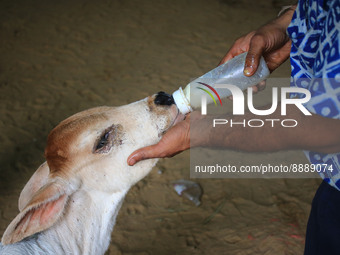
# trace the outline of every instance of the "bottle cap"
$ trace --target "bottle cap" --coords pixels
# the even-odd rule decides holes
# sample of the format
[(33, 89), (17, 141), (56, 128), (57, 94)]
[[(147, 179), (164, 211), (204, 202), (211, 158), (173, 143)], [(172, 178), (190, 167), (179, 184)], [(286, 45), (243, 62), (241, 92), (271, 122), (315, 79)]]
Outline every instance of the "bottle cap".
[(186, 114), (193, 111), (192, 106), (191, 108), (190, 103), (184, 93), (183, 89), (180, 87), (179, 89), (174, 92), (172, 96), (173, 96), (175, 103), (177, 107), (182, 114)]

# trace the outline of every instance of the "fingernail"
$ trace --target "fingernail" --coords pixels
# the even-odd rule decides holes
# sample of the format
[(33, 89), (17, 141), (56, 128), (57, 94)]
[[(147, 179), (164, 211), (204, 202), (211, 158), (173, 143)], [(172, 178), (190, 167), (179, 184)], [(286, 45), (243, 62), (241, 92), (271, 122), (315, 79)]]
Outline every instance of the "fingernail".
[(129, 165), (132, 166), (136, 163), (136, 160), (132, 159), (129, 161)]
[(130, 160), (129, 158), (128, 164), (131, 166), (133, 166), (136, 162), (137, 161), (133, 158), (131, 158)]
[(245, 75), (248, 76), (250, 75), (252, 71), (252, 67), (248, 66), (250, 67), (245, 67), (244, 72)]

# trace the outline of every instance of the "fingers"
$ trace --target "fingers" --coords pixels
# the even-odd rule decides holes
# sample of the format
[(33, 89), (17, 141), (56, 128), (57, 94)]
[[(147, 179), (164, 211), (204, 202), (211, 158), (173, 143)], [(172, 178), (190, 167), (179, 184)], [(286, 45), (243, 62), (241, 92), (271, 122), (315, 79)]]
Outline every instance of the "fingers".
[(255, 35), (250, 42), (250, 46), (248, 52), (245, 62), (244, 74), (247, 76), (252, 76), (256, 71), (259, 65), (260, 59), (262, 55), (265, 48), (265, 43), (262, 37), (261, 36), (257, 36)]
[(219, 63), (218, 65), (222, 65), (223, 64), (234, 57), (232, 53), (229, 51), (222, 59)]
[(189, 135), (190, 125), (190, 116), (182, 121), (178, 123), (170, 129), (167, 132), (158, 143), (153, 145), (142, 148), (135, 151), (127, 158), (127, 163), (131, 166), (142, 160), (152, 158), (158, 158), (171, 157), (189, 148), (190, 148), (190, 139)]
[(266, 81), (264, 81), (266, 80), (262, 81), (256, 85), (252, 87), (253, 91), (254, 95), (255, 94), (265, 89), (266, 85)]
[(258, 91), (261, 91), (265, 89), (266, 87), (266, 80), (264, 80), (262, 81), (255, 86), (258, 88)]
[(251, 39), (255, 33), (255, 31), (252, 31), (247, 34), (237, 39), (227, 53), (222, 59), (219, 64), (219, 65), (223, 64), (236, 56), (243, 53), (248, 51), (249, 47), (249, 44)]
[(144, 159), (152, 158), (156, 158), (160, 157), (160, 152), (157, 148), (157, 144), (155, 145), (153, 145), (142, 148), (135, 151), (128, 157), (127, 161), (128, 165), (132, 166), (138, 162)]
[(238, 55), (244, 52), (245, 51), (242, 51), (236, 47), (238, 45), (234, 45), (227, 53), (222, 59), (219, 63), (218, 65), (224, 64), (226, 62)]
[(257, 34), (254, 30), (246, 35), (241, 37), (235, 41), (233, 45), (227, 53), (222, 59), (219, 64), (220, 65), (226, 62), (236, 56), (244, 52), (248, 52), (245, 63), (244, 74), (247, 76), (252, 76), (256, 71), (258, 67), (260, 59), (264, 51), (265, 47), (265, 41), (263, 37), (259, 34)]

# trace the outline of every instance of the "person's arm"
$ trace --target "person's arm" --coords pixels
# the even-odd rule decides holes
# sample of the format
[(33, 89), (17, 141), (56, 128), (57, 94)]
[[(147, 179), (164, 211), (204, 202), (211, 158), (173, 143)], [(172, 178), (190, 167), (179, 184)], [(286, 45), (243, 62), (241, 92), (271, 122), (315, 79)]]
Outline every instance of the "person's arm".
[[(259, 116), (248, 112), (243, 116), (210, 116), (204, 117), (191, 122), (190, 136), (192, 147), (200, 146), (209, 147), (219, 147), (250, 152), (268, 152), (293, 149), (303, 149), (323, 153), (335, 153), (340, 152), (340, 120), (327, 118), (317, 115), (305, 116), (299, 109), (294, 106), (287, 106), (287, 116), (281, 116), (280, 109), (268, 116)], [(285, 127), (280, 123), (284, 119), (291, 119), (296, 120), (298, 126), (292, 127)], [(212, 127), (213, 119), (220, 118), (228, 120), (228, 124), (223, 124)], [(264, 125), (261, 127), (250, 127), (250, 125), (259, 125), (260, 121), (257, 121), (248, 125), (248, 121), (254, 119), (263, 121)], [(245, 123), (245, 125), (236, 124), (230, 127), (231, 120), (234, 123)], [(284, 125), (294, 125), (295, 122), (287, 121)], [(202, 129), (209, 134), (206, 136), (202, 136)], [(272, 119), (277, 121), (269, 121)]]
[[(279, 121), (275, 121), (273, 128), (271, 122), (264, 119), (282, 119), (280, 113), (276, 112), (269, 116), (259, 116), (248, 113), (246, 115), (233, 117), (227, 115), (202, 117), (198, 112), (192, 113), (190, 117), (179, 123), (167, 132), (158, 144), (146, 147), (133, 152), (128, 159), (128, 164), (132, 165), (141, 160), (150, 158), (171, 157), (186, 149), (199, 146), (208, 147), (215, 147), (245, 151), (250, 152), (269, 152), (290, 149), (304, 149), (324, 153), (335, 153), (340, 152), (340, 120), (322, 117), (318, 115), (306, 116), (301, 113), (298, 109), (292, 106), (288, 106), (286, 119), (295, 119), (299, 124), (295, 127), (282, 127)], [(261, 119), (266, 123), (262, 128), (249, 127), (246, 123), (246, 128), (237, 124), (230, 128), (230, 122), (247, 122), (252, 119)], [(212, 125), (213, 119), (228, 119), (229, 125)]]

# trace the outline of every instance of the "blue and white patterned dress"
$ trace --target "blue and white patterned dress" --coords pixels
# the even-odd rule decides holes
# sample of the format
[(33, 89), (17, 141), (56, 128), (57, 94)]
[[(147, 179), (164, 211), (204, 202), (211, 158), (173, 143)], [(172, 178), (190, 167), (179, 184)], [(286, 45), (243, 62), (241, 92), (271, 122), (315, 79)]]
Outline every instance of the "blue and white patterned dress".
[[(312, 99), (304, 106), (311, 112), (329, 118), (340, 119), (340, 18), (340, 0), (306, 0), (299, 2), (287, 31), (292, 41), (291, 55), (290, 56), (292, 70), (291, 77), (291, 85), (308, 89), (311, 93)], [(332, 186), (340, 191), (340, 153), (334, 154), (325, 154), (308, 151), (304, 152), (312, 164), (328, 164), (326, 165), (334, 170), (320, 173), (321, 177)]]

